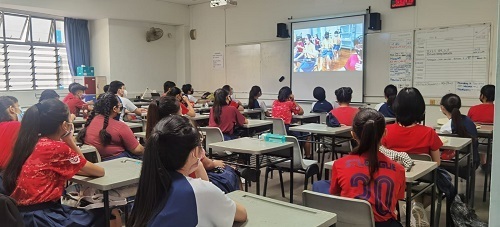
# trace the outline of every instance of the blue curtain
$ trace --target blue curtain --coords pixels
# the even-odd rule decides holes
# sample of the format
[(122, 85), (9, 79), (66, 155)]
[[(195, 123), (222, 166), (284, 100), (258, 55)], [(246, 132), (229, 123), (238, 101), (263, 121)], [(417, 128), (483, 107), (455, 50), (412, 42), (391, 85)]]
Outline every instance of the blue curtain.
[(77, 76), (77, 67), (83, 65), (90, 66), (90, 40), (88, 26), (88, 21), (86, 20), (68, 18), (64, 18), (65, 36), (66, 45), (70, 70), (72, 76)]

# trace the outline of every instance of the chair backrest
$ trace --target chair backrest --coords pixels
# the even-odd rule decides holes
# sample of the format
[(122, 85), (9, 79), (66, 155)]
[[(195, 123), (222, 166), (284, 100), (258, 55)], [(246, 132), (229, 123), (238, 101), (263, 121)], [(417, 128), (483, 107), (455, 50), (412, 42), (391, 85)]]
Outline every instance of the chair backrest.
[(273, 124), (273, 134), (286, 135), (287, 135), (286, 129), (285, 126), (283, 119), (279, 118), (269, 118), (272, 120)]
[(318, 123), (322, 124), (326, 124), (326, 118), (328, 113), (319, 113), (320, 115), (320, 122)]
[[(298, 141), (296, 137), (292, 136), (286, 136), (286, 141), (288, 142), (292, 142), (293, 144), (294, 165), (294, 169), (306, 169), (307, 167), (303, 161), (303, 158), (301, 149)], [(285, 158), (289, 158), (290, 156), (289, 149), (285, 149), (283, 150), (275, 151), (267, 154)]]
[(370, 203), (364, 200), (348, 198), (320, 193), (307, 190), (304, 190), (302, 194), (304, 206), (329, 212), (335, 213), (337, 216), (337, 220), (336, 227), (374, 227), (375, 225), (374, 217)]
[[(218, 127), (200, 127), (200, 131), (205, 132), (205, 148), (208, 153), (210, 146), (210, 144), (224, 141), (224, 139), (223, 135), (221, 131)], [(224, 151), (215, 150), (212, 150), (213, 153), (220, 153)]]
[(96, 148), (90, 145), (85, 144), (80, 147), (80, 148), (85, 158), (89, 161), (95, 163), (101, 162), (101, 158), (100, 154)]
[(411, 159), (415, 160), (426, 161), (432, 161), (432, 157), (428, 154), (407, 154), (409, 155)]

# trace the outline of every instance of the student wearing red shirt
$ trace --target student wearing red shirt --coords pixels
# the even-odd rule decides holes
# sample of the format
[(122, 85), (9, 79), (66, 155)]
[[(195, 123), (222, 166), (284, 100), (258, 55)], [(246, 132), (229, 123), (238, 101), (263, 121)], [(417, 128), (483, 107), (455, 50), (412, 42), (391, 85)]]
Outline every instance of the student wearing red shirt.
[(229, 93), (230, 102), (229, 105), (234, 107), (238, 109), (240, 111), (244, 111), (244, 108), (241, 102), (232, 97), (234, 92), (232, 87), (229, 86), (231, 85), (225, 85), (221, 88), (225, 90)]
[(330, 189), (330, 194), (351, 198), (362, 199), (367, 201), (371, 204), (374, 215), (375, 223), (375, 227), (396, 226), (402, 226), (397, 220), (397, 216), (395, 212), (398, 201), (405, 198), (405, 170), (403, 166), (398, 163), (393, 161), (379, 151), (380, 141), (385, 132), (385, 121), (384, 116), (373, 109), (362, 109), (355, 117), (351, 133), (359, 146), (355, 148), (352, 153), (335, 161), (332, 168), (332, 175)]
[(423, 98), (418, 89), (412, 87), (408, 87), (402, 89), (398, 94), (394, 102), (393, 107), (396, 117), (396, 124), (387, 125), (387, 132), (382, 141), (382, 145), (389, 149), (401, 152), (405, 152), (411, 154), (429, 154), (438, 165), (440, 164), (440, 153), (439, 149), (443, 144), (434, 129), (420, 124), (423, 119), (425, 111), (425, 103)]
[[(285, 126), (286, 131), (288, 135), (294, 136), (299, 138), (300, 137), (304, 137), (308, 135), (303, 133), (290, 131), (289, 128), (292, 121), (293, 115), (303, 115), (304, 111), (301, 106), (296, 103), (294, 99), (291, 88), (287, 86), (283, 86), (279, 91), (278, 96), (278, 100), (273, 101), (272, 112), (272, 118), (279, 118), (283, 119)], [(304, 146), (305, 156), (306, 158), (310, 158), (311, 154), (311, 144), (307, 142), (302, 146)], [(307, 136), (307, 140), (311, 139)]]
[[(477, 123), (481, 123), (494, 124), (494, 111), (495, 89), (495, 85), (486, 85), (481, 88), (479, 100), (483, 103), (470, 108), (467, 116), (473, 121)], [(486, 154), (482, 153), (481, 152), (480, 157), (481, 168), (486, 171), (489, 167), (486, 162)]]
[(192, 105), (187, 96), (183, 96), (182, 93), (182, 91), (177, 87), (173, 87), (167, 92), (167, 96), (175, 97), (180, 103), (181, 111), (182, 115), (186, 115), (191, 117), (195, 117), (196, 115), (195, 111)]
[(69, 91), (70, 91), (64, 99), (63, 101), (68, 107), (71, 114), (78, 115), (79, 111), (85, 108), (92, 111), (92, 107), (87, 105), (92, 105), (94, 101), (90, 101), (86, 103), (82, 100), (84, 91), (88, 88), (78, 83), (74, 83), (69, 86)]
[(248, 120), (234, 107), (229, 105), (231, 101), (229, 94), (226, 89), (217, 89), (214, 93), (215, 98), (213, 107), (210, 109), (209, 124), (210, 127), (218, 127), (222, 132), (224, 136), (224, 140), (231, 140), (237, 137), (234, 133), (235, 126), (243, 126), (243, 124), (248, 124)]
[(95, 146), (104, 161), (125, 157), (140, 159), (144, 151), (144, 147), (138, 142), (130, 128), (123, 122), (113, 119), (121, 113), (123, 106), (119, 101), (117, 96), (108, 92), (103, 95), (97, 102), (95, 108), (91, 113), (85, 124), (85, 127), (78, 133), (78, 140), (83, 143)]
[(482, 103), (482, 104), (477, 105), (470, 108), (468, 113), (468, 117), (472, 119), (474, 122), (483, 123), (493, 124), (494, 118), (494, 111), (495, 89), (495, 85), (486, 85), (482, 87), (481, 92), (479, 99)]
[(6, 96), (0, 96), (0, 170), (5, 169), (11, 157), (12, 149), (17, 138), (17, 135), (22, 124), (18, 121), (18, 116), (21, 112), (19, 104), (14, 101), (10, 98)]
[(359, 110), (358, 108), (350, 107), (349, 103), (350, 104), (352, 97), (353, 90), (349, 87), (342, 87), (338, 89), (335, 92), (339, 106), (338, 108), (334, 108), (331, 112), (338, 120), (340, 123), (351, 127), (354, 117)]
[(94, 224), (98, 226), (103, 225), (94, 222), (96, 217), (87, 211), (72, 209), (60, 203), (61, 197), (64, 191), (65, 183), (76, 174), (97, 177), (102, 177), (105, 173), (104, 169), (89, 162), (85, 159), (72, 137), (74, 127), (70, 121), (70, 114), (66, 105), (57, 99), (49, 99), (30, 107), (27, 111), (22, 122), (18, 138), (14, 145), (12, 158), (5, 170), (3, 181), (7, 194), (16, 200), (26, 226), (90, 226)]

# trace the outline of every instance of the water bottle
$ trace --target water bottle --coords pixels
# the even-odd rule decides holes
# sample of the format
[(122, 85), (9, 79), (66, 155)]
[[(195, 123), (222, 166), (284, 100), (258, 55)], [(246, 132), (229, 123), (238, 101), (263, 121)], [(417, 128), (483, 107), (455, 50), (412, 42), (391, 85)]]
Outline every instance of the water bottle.
[(269, 133), (265, 133), (260, 136), (261, 139), (267, 142), (280, 143), (285, 143), (286, 141), (286, 137), (283, 135), (273, 134)]

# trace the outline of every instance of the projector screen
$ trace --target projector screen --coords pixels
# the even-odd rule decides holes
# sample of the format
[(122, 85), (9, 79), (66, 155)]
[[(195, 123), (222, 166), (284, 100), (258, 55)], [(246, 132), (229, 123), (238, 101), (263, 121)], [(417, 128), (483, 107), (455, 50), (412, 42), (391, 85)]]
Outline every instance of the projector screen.
[(291, 84), (294, 95), (297, 100), (314, 100), (312, 92), (315, 87), (320, 86), (326, 90), (327, 94), (327, 100), (336, 101), (335, 90), (341, 87), (351, 87), (353, 90), (352, 102), (363, 102), (363, 65), (364, 15), (354, 16), (292, 23), (291, 68)]

